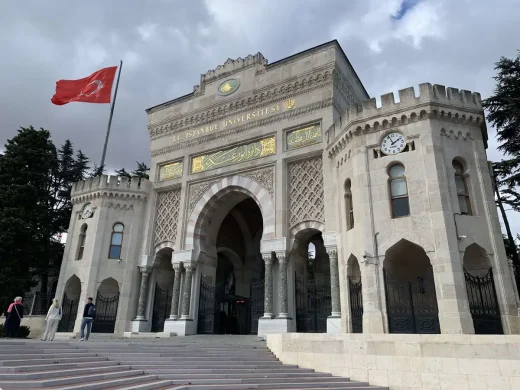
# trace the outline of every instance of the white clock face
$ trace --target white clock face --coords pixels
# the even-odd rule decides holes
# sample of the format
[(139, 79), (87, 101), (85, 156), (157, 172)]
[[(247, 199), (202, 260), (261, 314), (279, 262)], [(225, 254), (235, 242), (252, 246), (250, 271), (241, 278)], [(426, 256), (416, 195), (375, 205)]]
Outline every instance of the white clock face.
[(84, 206), (82, 213), (82, 218), (85, 219), (89, 218), (91, 217), (93, 213), (91, 204), (88, 204)]
[(387, 155), (392, 155), (397, 154), (403, 151), (406, 145), (405, 142), (404, 137), (402, 134), (395, 132), (386, 135), (383, 139), (381, 143), (381, 151)]

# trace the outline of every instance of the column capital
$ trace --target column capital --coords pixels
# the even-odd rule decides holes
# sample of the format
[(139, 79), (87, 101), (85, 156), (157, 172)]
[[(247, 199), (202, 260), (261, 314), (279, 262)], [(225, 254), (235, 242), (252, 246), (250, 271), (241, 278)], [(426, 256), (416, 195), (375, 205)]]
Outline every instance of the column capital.
[(269, 253), (263, 253), (261, 254), (264, 262), (268, 264), (272, 264), (273, 262), (273, 256), (272, 252), (267, 252)]
[(196, 268), (198, 263), (196, 262), (185, 262), (187, 263), (182, 263), (183, 266), (186, 271), (194, 271)]
[(141, 274), (146, 275), (148, 275), (152, 272), (153, 268), (154, 267), (148, 266), (138, 266), (139, 270), (140, 270)]
[(176, 273), (177, 272), (180, 271), (183, 265), (183, 263), (179, 262), (175, 262), (177, 263), (172, 263), (172, 267)]
[(279, 251), (275, 252), (276, 257), (279, 263), (286, 262), (288, 261), (289, 256), (289, 252), (284, 250), (285, 251)]
[(336, 258), (337, 260), (338, 255), (338, 251), (337, 246), (327, 246), (326, 249), (327, 255), (328, 253), (329, 258)]

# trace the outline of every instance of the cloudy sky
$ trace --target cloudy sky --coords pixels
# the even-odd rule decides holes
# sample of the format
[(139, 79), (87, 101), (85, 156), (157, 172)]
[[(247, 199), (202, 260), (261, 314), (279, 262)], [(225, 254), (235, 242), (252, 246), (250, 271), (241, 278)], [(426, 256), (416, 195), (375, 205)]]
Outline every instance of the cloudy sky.
[[(31, 125), (51, 130), (54, 141), (59, 144), (68, 138), (95, 162), (99, 162), (109, 113), (109, 105), (74, 103), (57, 107), (50, 103), (57, 80), (82, 78), (103, 67), (117, 65), (120, 59), (124, 61), (107, 158), (107, 169), (134, 168), (136, 160), (149, 162), (145, 109), (192, 91), (201, 74), (231, 58), (244, 57), (259, 51), (271, 62), (333, 39), (338, 39), (371, 96), (377, 97), (384, 93), (424, 82), (431, 82), (479, 92), (486, 98), (493, 90), (494, 63), (502, 56), (514, 57), (519, 46), (520, 30), (518, 0), (283, 0), (117, 0), (105, 1), (28, 0), (3, 2), (0, 17), (0, 100), (2, 104), (0, 119), (0, 145), (15, 135), (18, 127)], [(501, 159), (494, 140), (494, 131), (490, 129), (489, 159)], [(512, 216), (516, 232), (520, 232), (520, 218)]]

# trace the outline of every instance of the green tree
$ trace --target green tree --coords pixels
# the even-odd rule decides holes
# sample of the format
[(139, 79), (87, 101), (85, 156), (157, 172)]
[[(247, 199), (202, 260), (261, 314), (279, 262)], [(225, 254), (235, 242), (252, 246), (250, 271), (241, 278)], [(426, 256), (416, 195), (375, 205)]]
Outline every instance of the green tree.
[(505, 210), (504, 205), (509, 206), (516, 211), (520, 211), (520, 194), (518, 190), (520, 183), (520, 52), (518, 52), (517, 57), (513, 59), (503, 57), (495, 64), (497, 73), (495, 77), (496, 85), (493, 95), (483, 101), (483, 106), (488, 112), (487, 120), (497, 129), (497, 139), (500, 143), (498, 149), (505, 153), (507, 158), (500, 162), (493, 164), (494, 180), (497, 205), (501, 213), (507, 233), (506, 243), (508, 252), (512, 257), (516, 271), (520, 269), (520, 261), (514, 237), (509, 224)]
[(116, 170), (116, 174), (121, 177), (125, 177), (129, 179), (133, 177), (143, 178), (145, 179), (149, 179), (149, 175), (148, 173), (150, 169), (144, 162), (136, 162), (137, 164), (137, 168), (132, 172), (131, 173), (127, 172), (125, 168), (119, 169), (121, 170)]
[(33, 265), (42, 261), (42, 256), (46, 256), (49, 222), (49, 218), (47, 206), (49, 199), (49, 188), (51, 181), (49, 174), (53, 164), (54, 154), (54, 147), (50, 139), (50, 133), (43, 129), (37, 130), (32, 127), (26, 128), (21, 128), (16, 136), (7, 142), (4, 155), (0, 162), (0, 261), (2, 272), (0, 272), (0, 296), (12, 299), (12, 295), (21, 294), (33, 286), (32, 269)]

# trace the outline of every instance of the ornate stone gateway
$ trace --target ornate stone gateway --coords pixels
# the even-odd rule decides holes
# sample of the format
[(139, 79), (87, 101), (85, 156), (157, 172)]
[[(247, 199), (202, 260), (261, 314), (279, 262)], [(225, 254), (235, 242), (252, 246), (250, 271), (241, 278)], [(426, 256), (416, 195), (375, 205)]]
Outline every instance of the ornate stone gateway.
[(118, 293), (111, 297), (107, 297), (103, 296), (100, 292), (98, 292), (95, 303), (97, 308), (96, 311), (96, 318), (92, 326), (92, 333), (114, 333), (115, 324), (116, 320), (120, 294)]
[(164, 328), (164, 324), (165, 320), (169, 317), (171, 309), (173, 289), (161, 289), (157, 283), (155, 290), (153, 311), (152, 315), (152, 319), (151, 332), (162, 332)]
[(464, 270), (467, 291), (470, 309), (472, 315), (475, 332), (475, 334), (503, 334), (503, 329), (500, 315), (500, 311), (494, 283), (492, 268), (490, 268), (487, 274), (481, 277), (472, 275), (466, 270)]
[(349, 284), (350, 302), (351, 313), (352, 329), (352, 333), (362, 333), (363, 327), (363, 308), (362, 287), (362, 283), (361, 278), (355, 278), (349, 277), (348, 280)]
[(440, 332), (437, 303), (433, 274), (430, 275), (417, 277), (410, 281), (405, 281), (393, 278), (389, 271), (384, 269), (384, 273), (386, 300), (388, 319), (389, 333), (396, 333), (436, 334)]
[(303, 275), (295, 274), (296, 292), (296, 318), (297, 332), (312, 333), (327, 333), (327, 318), (331, 313), (331, 295), (330, 284), (323, 282), (319, 282), (312, 276), (306, 279)]
[(74, 328), (75, 321), (77, 317), (78, 311), (79, 302), (79, 298), (72, 300), (68, 298), (67, 294), (64, 294), (62, 306), (62, 318), (58, 326), (58, 332), (73, 332)]

